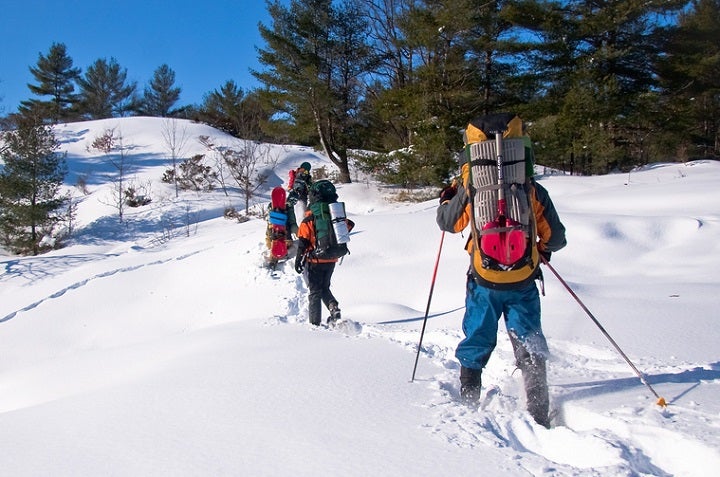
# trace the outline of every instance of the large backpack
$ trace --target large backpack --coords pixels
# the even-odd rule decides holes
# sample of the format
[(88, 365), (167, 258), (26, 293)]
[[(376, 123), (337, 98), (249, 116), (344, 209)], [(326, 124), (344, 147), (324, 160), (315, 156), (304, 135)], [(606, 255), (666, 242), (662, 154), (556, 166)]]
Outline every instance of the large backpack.
[(468, 167), (464, 168), (464, 182), (467, 186), (471, 207), (471, 239), (473, 243), (473, 263), (476, 273), (489, 283), (503, 284), (523, 281), (535, 273), (539, 258), (536, 246), (536, 226), (531, 204), (532, 151), (529, 139), (523, 132), (522, 121), (516, 115), (509, 113), (500, 113), (479, 118), (470, 123), (465, 132), (465, 154)]
[(337, 259), (349, 254), (347, 243), (349, 239), (344, 208), (344, 203), (337, 201), (338, 197), (335, 187), (329, 180), (324, 179), (315, 182), (311, 185), (308, 192), (309, 202), (309, 208), (313, 215), (315, 238), (315, 248), (310, 252), (313, 257), (321, 259)]

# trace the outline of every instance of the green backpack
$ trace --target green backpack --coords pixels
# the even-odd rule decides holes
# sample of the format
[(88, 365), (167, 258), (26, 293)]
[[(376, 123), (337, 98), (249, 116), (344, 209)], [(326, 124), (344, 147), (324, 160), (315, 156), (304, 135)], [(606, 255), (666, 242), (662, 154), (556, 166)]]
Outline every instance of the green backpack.
[[(328, 180), (323, 179), (312, 184), (309, 190), (309, 208), (313, 215), (316, 242), (314, 250), (310, 252), (313, 257), (321, 259), (337, 259), (349, 254), (347, 243), (339, 243), (336, 228), (345, 226), (345, 216), (343, 204), (337, 202), (338, 196), (334, 185)], [(335, 213), (335, 218), (331, 213), (330, 204), (335, 204), (332, 209), (341, 211)]]

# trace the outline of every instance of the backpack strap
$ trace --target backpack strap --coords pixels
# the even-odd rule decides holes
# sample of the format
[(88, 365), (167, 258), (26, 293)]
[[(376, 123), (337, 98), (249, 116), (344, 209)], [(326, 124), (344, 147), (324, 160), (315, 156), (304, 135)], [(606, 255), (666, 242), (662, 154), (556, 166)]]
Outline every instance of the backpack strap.
[[(465, 188), (468, 197), (470, 209), (471, 239), (473, 242), (473, 254), (479, 254), (480, 252), (479, 239), (477, 226), (476, 226), (474, 198), (475, 194), (472, 177), (472, 164), (470, 148), (466, 146), (466, 157), (468, 168), (468, 177), (467, 184)], [(474, 257), (473, 262), (474, 264)]]

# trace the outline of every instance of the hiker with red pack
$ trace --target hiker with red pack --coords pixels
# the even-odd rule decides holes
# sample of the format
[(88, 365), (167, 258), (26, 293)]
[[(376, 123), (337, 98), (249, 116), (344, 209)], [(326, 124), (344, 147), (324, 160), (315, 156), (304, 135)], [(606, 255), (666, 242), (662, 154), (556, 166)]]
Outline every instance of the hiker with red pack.
[(310, 162), (304, 162), (296, 169), (289, 171), (288, 194), (288, 201), (295, 205), (298, 201), (304, 204), (303, 211), (307, 204), (309, 187), (312, 183), (312, 178), (310, 174), (311, 166)]
[(284, 189), (280, 186), (271, 189), (271, 201), (268, 205), (267, 213), (268, 215), (268, 222), (266, 230), (266, 243), (268, 251), (266, 255), (266, 259), (271, 268), (275, 268), (279, 262), (288, 258), (289, 250), (293, 243), (292, 236), (297, 235), (298, 227), (294, 211), (292, 205), (286, 201), (286, 194)]
[(313, 182), (310, 172), (312, 165), (308, 162), (303, 162), (298, 168), (289, 171), (289, 179), (287, 188), (288, 192), (287, 197), (287, 202), (293, 209), (296, 217), (301, 221), (304, 216), (308, 203), (308, 191)]
[(441, 190), (437, 221), (441, 230), (452, 233), (460, 232), (470, 225), (470, 235), (466, 246), (471, 262), (467, 275), (465, 312), (462, 324), (464, 337), (457, 346), (455, 354), (460, 363), (460, 395), (463, 400), (471, 404), (479, 404), (482, 371), (496, 346), (499, 320), (503, 315), (518, 367), (522, 372), (529, 413), (538, 424), (549, 427), (549, 399), (546, 372), (546, 362), (549, 352), (541, 326), (540, 296), (534, 280), (541, 279), (539, 264), (566, 245), (565, 230), (546, 189), (533, 179), (534, 164), (531, 143), (524, 131), (521, 119), (512, 113), (500, 113), (482, 117), (470, 123), (465, 132), (465, 157), (460, 180)]

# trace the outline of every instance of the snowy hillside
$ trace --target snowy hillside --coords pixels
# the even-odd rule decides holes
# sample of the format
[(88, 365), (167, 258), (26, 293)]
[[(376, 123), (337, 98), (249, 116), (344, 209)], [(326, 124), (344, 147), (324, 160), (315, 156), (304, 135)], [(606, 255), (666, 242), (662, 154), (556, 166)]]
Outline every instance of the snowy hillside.
[[(179, 194), (159, 179), (171, 163), (163, 139), (163, 119), (130, 118), (60, 125), (56, 130), (69, 164), (68, 187), (80, 201), (76, 236), (66, 248), (37, 257), (1, 256), (0, 293), (0, 467), (4, 476), (107, 476), (406, 476), (712, 476), (720, 466), (720, 333), (716, 320), (720, 287), (720, 163), (658, 164), (627, 174), (597, 177), (541, 176), (568, 231), (568, 247), (552, 256), (552, 263), (669, 406), (665, 410), (553, 275), (545, 270), (544, 326), (552, 356), (548, 364), (551, 404), (556, 414), (551, 430), (540, 427), (525, 413), (520, 373), (514, 371), (512, 350), (503, 328), (482, 382), (496, 393), (478, 410), (459, 403), (458, 364), (453, 357), (464, 309), (465, 235), (446, 235), (415, 380), (410, 381), (441, 234), (435, 223), (436, 200), (411, 205), (387, 200), (388, 190), (371, 183), (339, 184), (339, 194), (356, 226), (350, 244), (351, 253), (336, 270), (332, 284), (345, 316), (361, 324), (360, 334), (350, 335), (307, 324), (306, 286), (288, 263), (275, 278), (262, 265), (265, 223), (257, 218), (244, 223), (222, 218), (226, 207), (245, 207), (236, 190)], [(121, 133), (131, 161), (134, 183), (148, 186), (152, 201), (148, 206), (128, 210), (122, 227), (111, 204), (112, 170), (106, 157), (88, 146), (109, 127)], [(333, 170), (329, 161), (309, 148), (270, 145), (265, 156), (276, 166), (268, 187), (280, 185), (303, 160)], [(189, 137), (183, 157), (207, 152), (196, 138), (206, 136), (230, 148), (239, 142), (207, 126), (180, 122)], [(80, 178), (87, 184), (87, 196), (74, 187)], [(257, 199), (262, 206), (270, 199), (267, 187)]]

